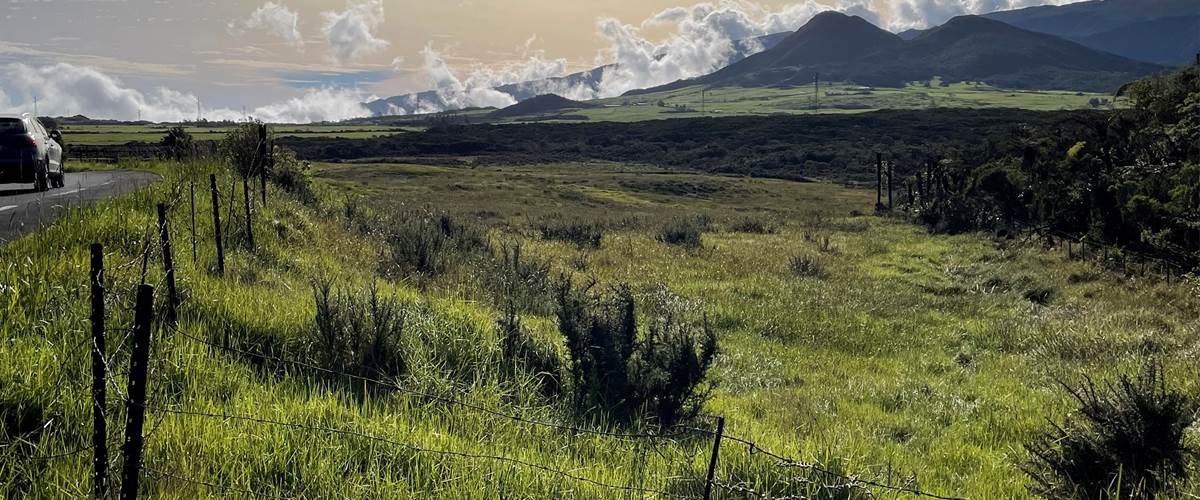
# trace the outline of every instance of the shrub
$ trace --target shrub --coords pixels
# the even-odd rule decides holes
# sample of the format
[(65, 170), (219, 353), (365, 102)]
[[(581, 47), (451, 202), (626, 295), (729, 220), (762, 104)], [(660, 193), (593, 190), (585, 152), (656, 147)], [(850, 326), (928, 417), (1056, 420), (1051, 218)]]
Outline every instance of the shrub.
[(482, 230), (473, 225), (463, 223), (448, 215), (429, 212), (410, 212), (395, 216), (384, 222), (387, 226), (386, 238), (390, 252), (390, 265), (400, 270), (430, 277), (444, 273), (466, 259), (469, 255), (481, 252), (488, 247)]
[(511, 377), (519, 373), (527, 373), (533, 376), (542, 395), (551, 397), (560, 395), (562, 388), (562, 362), (556, 352), (550, 347), (539, 345), (523, 326), (515, 308), (510, 306), (506, 308), (498, 323), (505, 368)]
[(1078, 387), (1061, 384), (1079, 404), (1078, 414), (1061, 425), (1052, 424), (1025, 446), (1033, 458), (1025, 469), (1034, 481), (1038, 493), (1055, 498), (1153, 498), (1168, 491), (1185, 477), (1188, 465), (1195, 453), (1184, 445), (1185, 431), (1193, 420), (1195, 405), (1191, 398), (1167, 388), (1161, 369), (1157, 364), (1149, 363), (1134, 379), (1125, 374), (1116, 382), (1099, 387), (1089, 380)]
[(537, 228), (543, 239), (548, 240), (571, 242), (582, 248), (600, 248), (605, 230), (603, 226), (596, 222), (547, 220), (538, 224)]
[(361, 297), (352, 293), (335, 292), (331, 281), (320, 281), (313, 282), (313, 291), (316, 308), (315, 319), (317, 356), (323, 367), (335, 371), (358, 374), (371, 377), (394, 377), (403, 374), (406, 369), (402, 346), (407, 313), (394, 298), (381, 296), (375, 284)]
[(568, 281), (559, 285), (559, 331), (565, 338), (569, 354), (573, 397), (579, 415), (600, 413), (616, 422), (628, 423), (639, 417), (653, 419), (660, 426), (667, 427), (693, 417), (699, 412), (707, 393), (700, 388), (717, 353), (717, 337), (705, 320), (700, 327), (687, 323), (674, 312), (663, 312), (640, 339), (635, 300), (628, 286), (622, 286), (608, 294), (592, 293), (593, 286), (577, 289)]
[(791, 257), (789, 264), (789, 268), (794, 275), (801, 277), (810, 277), (821, 278), (827, 275), (822, 265), (818, 261), (808, 256), (798, 255)]
[(553, 286), (551, 278), (551, 266), (550, 261), (529, 256), (519, 242), (511, 245), (501, 245), (498, 255), (494, 255), (486, 267), (486, 272), (481, 274), (483, 281), (482, 286), (489, 290), (496, 304), (518, 312), (523, 311), (543, 315), (553, 314)]
[(264, 124), (257, 122), (247, 122), (239, 125), (226, 134), (220, 145), (221, 154), (243, 178), (249, 178), (261, 174), (263, 169), (267, 168), (265, 157), (267, 152), (266, 145), (271, 143), (271, 135), (268, 128)]
[(708, 228), (705, 219), (699, 218), (677, 218), (672, 219), (661, 228), (658, 237), (659, 241), (672, 245), (681, 246), (690, 249), (696, 249), (702, 247), (702, 234)]
[(284, 190), (298, 196), (303, 202), (310, 203), (316, 200), (313, 192), (310, 167), (308, 163), (300, 161), (296, 156), (294, 152), (289, 149), (276, 146), (274, 154), (274, 165), (269, 178)]
[(192, 135), (186, 131), (183, 127), (171, 127), (166, 133), (160, 143), (164, 153), (169, 158), (178, 161), (190, 159), (195, 157), (197, 153), (196, 144)]
[(777, 221), (764, 218), (754, 217), (747, 216), (737, 220), (730, 224), (730, 229), (735, 232), (755, 234), (776, 234), (779, 230), (779, 225)]

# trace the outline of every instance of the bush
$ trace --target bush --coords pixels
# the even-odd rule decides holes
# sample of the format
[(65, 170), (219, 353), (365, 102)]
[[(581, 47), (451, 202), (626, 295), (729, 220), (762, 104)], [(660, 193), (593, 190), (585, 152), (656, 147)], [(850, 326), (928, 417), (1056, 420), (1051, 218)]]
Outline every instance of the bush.
[(665, 243), (691, 249), (699, 249), (702, 245), (702, 235), (708, 228), (707, 219), (699, 217), (691, 218), (674, 218), (661, 228), (658, 236), (658, 240)]
[(789, 268), (794, 275), (801, 277), (810, 277), (821, 278), (827, 275), (822, 265), (814, 259), (807, 256), (799, 255), (791, 257), (789, 264)]
[(324, 368), (335, 371), (358, 374), (369, 377), (397, 377), (407, 370), (402, 348), (407, 312), (395, 299), (382, 297), (374, 283), (361, 298), (353, 293), (335, 292), (330, 281), (318, 281), (313, 283), (313, 291), (316, 308), (315, 318), (316, 334), (315, 344), (317, 357)]
[(571, 221), (561, 221), (554, 220), (540, 222), (537, 227), (543, 239), (548, 240), (571, 242), (582, 248), (600, 248), (605, 230), (603, 226), (597, 222)]
[(481, 277), (483, 281), (482, 286), (489, 290), (496, 304), (506, 308), (511, 308), (518, 312), (523, 311), (543, 315), (553, 314), (553, 287), (551, 277), (551, 265), (549, 261), (530, 256), (525, 253), (520, 242), (510, 245), (502, 245), (498, 254), (491, 259)]
[(776, 234), (779, 230), (779, 225), (776, 221), (764, 218), (754, 217), (745, 217), (736, 220), (730, 225), (730, 229), (735, 232), (755, 234)]
[(508, 306), (498, 322), (505, 368), (511, 377), (519, 373), (527, 373), (533, 375), (539, 390), (544, 396), (553, 397), (561, 395), (562, 385), (562, 361), (552, 348), (539, 345), (523, 326), (515, 309)]
[(166, 133), (160, 143), (160, 145), (168, 158), (178, 161), (186, 160), (194, 158), (197, 154), (196, 144), (192, 135), (186, 131), (183, 127), (171, 127)]
[(1148, 364), (1135, 379), (1123, 374), (1117, 383), (1098, 387), (1090, 380), (1078, 387), (1062, 385), (1079, 404), (1078, 414), (1061, 426), (1054, 424), (1037, 435), (1026, 447), (1033, 457), (1026, 470), (1034, 481), (1037, 492), (1051, 498), (1153, 498), (1180, 484), (1195, 453), (1184, 445), (1184, 434), (1193, 419), (1196, 406), (1190, 398), (1167, 388), (1161, 369), (1157, 364)]
[(284, 190), (299, 197), (303, 202), (312, 203), (316, 198), (312, 188), (311, 172), (309, 164), (298, 159), (293, 151), (282, 147), (276, 147), (274, 154), (274, 165), (269, 178)]
[(473, 225), (463, 223), (448, 215), (429, 212), (411, 212), (397, 215), (386, 222), (386, 238), (390, 252), (390, 265), (398, 270), (432, 277), (446, 272), (452, 267), (459, 264), (472, 254), (480, 253), (488, 247), (483, 230)]
[(272, 138), (269, 130), (264, 124), (257, 122), (247, 122), (239, 125), (226, 134), (220, 145), (221, 154), (243, 178), (258, 177), (266, 167), (267, 144), (271, 144)]
[(700, 389), (717, 353), (717, 338), (705, 319), (700, 327), (687, 323), (680, 315), (670, 311), (663, 311), (640, 339), (635, 302), (629, 286), (622, 286), (608, 294), (592, 293), (593, 286), (577, 289), (568, 281), (558, 286), (559, 330), (565, 338), (569, 354), (573, 396), (577, 413), (581, 415), (600, 413), (615, 422), (628, 423), (637, 418), (650, 418), (664, 428), (693, 417), (698, 413), (708, 394)]

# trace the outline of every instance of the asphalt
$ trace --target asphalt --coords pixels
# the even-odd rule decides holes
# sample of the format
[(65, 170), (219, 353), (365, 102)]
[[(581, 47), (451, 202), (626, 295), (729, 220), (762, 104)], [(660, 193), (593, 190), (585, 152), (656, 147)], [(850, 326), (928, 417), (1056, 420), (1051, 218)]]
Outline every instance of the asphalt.
[(31, 184), (0, 184), (0, 245), (53, 223), (69, 208), (132, 192), (159, 180), (157, 175), (144, 172), (116, 171), (66, 173), (65, 187), (41, 193), (33, 191)]

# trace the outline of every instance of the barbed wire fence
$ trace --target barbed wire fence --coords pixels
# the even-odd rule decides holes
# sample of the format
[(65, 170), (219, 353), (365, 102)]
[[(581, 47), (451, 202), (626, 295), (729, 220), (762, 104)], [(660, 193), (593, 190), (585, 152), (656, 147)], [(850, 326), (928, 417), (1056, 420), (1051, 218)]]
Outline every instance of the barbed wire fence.
[[(842, 473), (814, 462), (805, 462), (768, 450), (752, 440), (708, 428), (678, 425), (655, 432), (630, 432), (570, 425), (511, 413), (454, 397), (430, 393), (378, 378), (330, 369), (316, 364), (252, 351), (196, 336), (155, 314), (155, 305), (173, 270), (167, 267), (153, 283), (146, 283), (146, 265), (156, 254), (163, 263), (171, 262), (169, 246), (150, 243), (154, 231), (148, 231), (139, 256), (106, 270), (103, 266), (103, 246), (93, 244), (93, 254), (102, 258), (93, 261), (92, 280), (93, 326), (91, 342), (80, 342), (75, 348), (86, 346), (93, 355), (93, 400), (94, 423), (106, 422), (110, 416), (122, 413), (111, 408), (124, 406), (125, 434), (118, 453), (108, 453), (112, 443), (105, 424), (93, 429), (93, 443), (66, 452), (32, 457), (33, 461), (48, 461), (93, 452), (93, 494), (106, 498), (110, 488), (119, 485), (107, 477), (120, 465), (120, 497), (136, 499), (140, 490), (138, 479), (145, 477), (158, 481), (177, 481), (225, 495), (277, 498), (276, 494), (223, 484), (219, 481), (182, 475), (154, 457), (142, 458), (146, 445), (168, 418), (201, 419), (219, 425), (261, 426), (317, 435), (366, 441), (412, 454), (503, 465), (594, 488), (615, 495), (661, 498), (711, 498), (713, 489), (727, 496), (753, 498), (802, 498), (794, 494), (759, 493), (754, 485), (732, 477), (718, 477), (721, 443), (743, 446), (749, 455), (767, 457), (782, 475), (797, 474), (793, 483), (828, 490), (857, 490), (870, 497), (873, 490), (943, 500), (961, 498), (926, 491), (909, 482), (899, 485)], [(501, 453), (439, 448), (372, 433), (359, 428), (318, 425), (262, 416), (199, 410), (186, 403), (165, 403), (147, 399), (150, 376), (158, 370), (152, 364), (154, 332), (237, 357), (267, 361), (298, 370), (359, 382), (406, 395), (427, 404), (445, 405), (526, 426), (577, 436), (584, 435), (630, 443), (629, 450), (644, 457), (652, 450), (680, 470), (694, 469), (700, 451), (674, 459), (667, 455), (685, 440), (713, 439), (706, 478), (677, 474), (657, 475), (648, 486), (645, 467), (626, 485), (596, 479), (577, 469), (566, 469)], [(122, 317), (134, 317), (134, 324), (110, 330), (122, 336), (116, 346), (106, 346), (106, 305), (117, 306)], [(136, 300), (130, 301), (128, 295), (112, 292), (105, 284), (114, 281), (114, 272), (137, 273), (120, 280), (123, 284), (136, 283)], [(130, 364), (129, 371), (115, 370), (113, 365), (126, 356)], [(178, 203), (184, 192), (176, 188), (170, 207)], [(169, 221), (163, 221), (168, 227), (159, 231), (160, 238), (170, 238)], [(129, 384), (123, 392), (116, 379), (123, 376)], [(144, 432), (148, 413), (153, 421), (149, 432)], [(106, 398), (109, 392), (119, 396), (112, 405)], [(812, 479), (813, 474), (834, 484)], [(173, 299), (166, 300), (168, 306), (179, 304)]]

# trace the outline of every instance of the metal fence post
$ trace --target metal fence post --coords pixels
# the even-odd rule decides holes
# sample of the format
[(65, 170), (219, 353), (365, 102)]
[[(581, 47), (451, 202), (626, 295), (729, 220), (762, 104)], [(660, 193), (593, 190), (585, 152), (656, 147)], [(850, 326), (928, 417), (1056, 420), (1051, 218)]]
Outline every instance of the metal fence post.
[(215, 235), (215, 239), (217, 255), (217, 266), (218, 274), (223, 275), (225, 271), (225, 265), (220, 216), (220, 201), (216, 177), (215, 173), (210, 175), (213, 219)]
[(106, 402), (106, 380), (105, 357), (106, 352), (105, 333), (105, 296), (103, 284), (104, 273), (103, 248), (101, 244), (95, 243), (90, 246), (91, 256), (90, 282), (91, 286), (91, 320), (93, 345), (91, 350), (93, 382), (92, 386), (93, 420), (93, 489), (95, 498), (105, 498), (107, 494), (108, 451), (107, 447)]
[(127, 394), (125, 438), (122, 449), (124, 463), (120, 496), (121, 500), (133, 500), (137, 499), (143, 450), (143, 433), (146, 404), (147, 382), (153, 312), (153, 301), (154, 287), (150, 285), (139, 285), (137, 292), (137, 301), (130, 364), (130, 370)]
[(710, 500), (711, 498), (712, 487), (714, 482), (715, 471), (717, 466), (720, 446), (723, 437), (724, 421), (724, 417), (718, 417), (718, 423), (708, 469), (703, 499)]
[(162, 203), (157, 205), (158, 215), (158, 226), (162, 251), (164, 272), (168, 294), (166, 320), (168, 324), (174, 326), (178, 321), (178, 300), (171, 242), (167, 214), (167, 205)]

